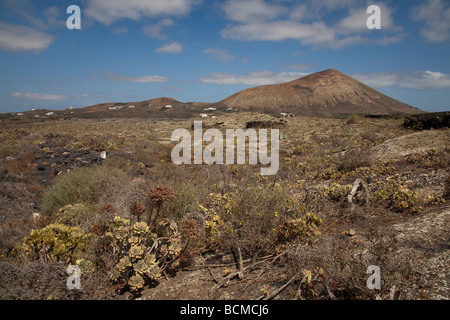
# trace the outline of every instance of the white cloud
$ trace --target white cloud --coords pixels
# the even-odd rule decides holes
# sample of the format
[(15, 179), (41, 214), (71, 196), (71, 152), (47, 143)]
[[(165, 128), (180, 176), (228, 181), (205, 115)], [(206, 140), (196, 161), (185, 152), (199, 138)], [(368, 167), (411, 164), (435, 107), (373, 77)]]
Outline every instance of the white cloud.
[(183, 49), (182, 45), (180, 43), (176, 42), (172, 42), (162, 46), (162, 47), (157, 48), (155, 51), (157, 53), (178, 54), (181, 53)]
[[(335, 26), (339, 30), (338, 32), (343, 34), (354, 33), (369, 33), (374, 31), (368, 29), (366, 23), (369, 16), (371, 15), (367, 14), (367, 7), (358, 7), (356, 8), (349, 8), (349, 15), (339, 21)], [(383, 3), (376, 3), (380, 7), (381, 17), (381, 29), (385, 31), (401, 31), (401, 27), (395, 25), (392, 15), (393, 15), (392, 9)]]
[(215, 59), (224, 62), (228, 63), (234, 61), (235, 57), (226, 50), (225, 49), (215, 48), (208, 48), (204, 50), (203, 53), (210, 55), (212, 59)]
[(192, 7), (200, 2), (199, 0), (129, 0), (125, 1), (121, 0), (87, 0), (86, 8), (84, 11), (87, 17), (91, 18), (106, 25), (108, 25), (122, 19), (127, 19), (138, 20), (144, 17), (177, 16), (183, 16), (187, 14), (191, 11)]
[(241, 22), (245, 23), (249, 21), (262, 21), (271, 20), (283, 14), (288, 12), (287, 8), (280, 5), (276, 5), (268, 4), (263, 0), (229, 0), (224, 3), (223, 9), (229, 19), (237, 22)]
[(165, 39), (168, 37), (164, 34), (163, 33), (163, 29), (166, 27), (172, 26), (174, 25), (174, 21), (172, 19), (166, 18), (155, 24), (151, 25), (147, 25), (142, 28), (142, 32), (147, 36), (151, 38), (161, 39)]
[(289, 68), (296, 70), (301, 70), (301, 71), (310, 69), (314, 67), (315, 65), (311, 63), (300, 63), (298, 64), (287, 64), (286, 66)]
[(36, 11), (33, 5), (30, 0), (3, 0), (3, 4), (10, 10), (16, 14), (28, 24), (43, 30), (47, 27), (45, 22), (37, 16)]
[(407, 75), (400, 83), (400, 86), (404, 88), (423, 90), (427, 89), (436, 90), (446, 89), (450, 89), (450, 75), (439, 72), (427, 71), (417, 72), (416, 73)]
[(224, 85), (235, 85), (239, 84), (252, 85), (265, 85), (269, 84), (282, 83), (294, 80), (302, 77), (308, 75), (308, 73), (290, 72), (283, 72), (279, 73), (270, 71), (260, 71), (256, 72), (252, 72), (246, 75), (240, 75), (225, 73), (214, 73), (206, 77), (200, 78), (201, 82), (206, 83), (212, 83)]
[(38, 30), (24, 26), (20, 25), (13, 25), (0, 22), (0, 49), (4, 49), (12, 51), (39, 51), (47, 48), (54, 41), (54, 37), (48, 34)]
[(359, 74), (353, 74), (352, 77), (361, 82), (371, 87), (376, 88), (381, 88), (385, 87), (398, 85), (399, 79), (399, 75), (397, 74), (389, 73), (367, 74), (361, 73), (357, 73)]
[(163, 76), (155, 75), (149, 75), (133, 77), (126, 76), (114, 73), (108, 72), (100, 72), (100, 74), (104, 75), (108, 80), (113, 81), (126, 82), (147, 83), (162, 83), (167, 82), (170, 80), (169, 79)]
[[(294, 5), (289, 1), (276, 1), (276, 5), (263, 0), (229, 0), (222, 6), (227, 18), (232, 21), (221, 32), (222, 38), (243, 41), (272, 41), (297, 40), (303, 44), (318, 47), (340, 48), (358, 44), (374, 44), (383, 45), (401, 41), (403, 37), (401, 27), (394, 24), (392, 15), (393, 10), (384, 3), (379, 3), (382, 13), (382, 29), (377, 32), (370, 32), (366, 24), (368, 18), (367, 5), (361, 5), (360, 1), (353, 0), (333, 1), (329, 0), (305, 1), (298, 5)], [(335, 17), (343, 16), (340, 20)]]
[(69, 96), (50, 94), (31, 93), (23, 92), (13, 92), (11, 96), (15, 98), (27, 99), (46, 100), (56, 101), (69, 99)]
[(424, 3), (414, 8), (411, 13), (411, 18), (416, 21), (424, 21), (425, 25), (421, 30), (421, 34), (429, 41), (434, 42), (443, 42), (450, 39), (450, 3), (442, 0), (429, 0)]
[(317, 43), (332, 42), (335, 38), (335, 32), (324, 23), (320, 22), (316, 22), (311, 24), (304, 24), (293, 21), (272, 21), (274, 22), (250, 23), (235, 25), (228, 25), (221, 33), (224, 38), (245, 41), (263, 40), (268, 41), (279, 41), (289, 39), (300, 40), (305, 43), (312, 44)]
[(22, 20), (31, 26), (37, 28), (41, 30), (47, 30), (51, 27), (56, 27), (64, 25), (66, 21), (60, 18), (62, 11), (60, 7), (56, 6), (52, 6), (46, 9), (42, 10), (38, 10), (33, 2), (29, 0), (3, 0), (2, 3), (9, 10), (14, 13)]
[(127, 27), (118, 27), (113, 29), (114, 34), (123, 34), (128, 32), (129, 31)]
[(450, 74), (445, 74), (440, 72), (430, 71), (419, 71), (421, 72), (408, 73), (404, 72), (392, 73), (362, 74), (357, 74), (351, 75), (356, 79), (374, 88), (380, 88), (394, 86), (407, 89), (420, 90), (439, 90), (450, 89)]

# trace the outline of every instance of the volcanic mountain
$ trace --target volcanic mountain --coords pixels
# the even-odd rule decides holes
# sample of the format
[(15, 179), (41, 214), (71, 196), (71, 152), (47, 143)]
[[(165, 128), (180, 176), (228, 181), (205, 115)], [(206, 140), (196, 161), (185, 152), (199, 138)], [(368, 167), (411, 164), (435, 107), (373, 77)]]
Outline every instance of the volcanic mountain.
[(336, 116), (354, 113), (363, 114), (412, 114), (424, 112), (385, 95), (354, 79), (334, 69), (324, 70), (287, 83), (259, 86), (238, 92), (218, 103), (227, 107), (241, 110), (260, 111), (290, 112), (295, 114), (313, 116)]

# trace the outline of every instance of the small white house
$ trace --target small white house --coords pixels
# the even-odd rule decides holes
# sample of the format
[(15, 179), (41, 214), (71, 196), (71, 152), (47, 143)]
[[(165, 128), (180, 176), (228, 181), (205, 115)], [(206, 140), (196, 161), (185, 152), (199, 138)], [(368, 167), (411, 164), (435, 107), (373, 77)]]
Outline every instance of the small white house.
[(47, 116), (51, 116), (55, 114), (54, 112), (47, 112), (46, 114)]
[(134, 109), (136, 107), (132, 105), (131, 105), (127, 107), (129, 108), (127, 109)]
[(295, 117), (295, 115), (291, 113), (280, 113), (280, 116), (283, 117)]
[(208, 118), (208, 115), (206, 114), (200, 114), (200, 116), (199, 114), (200, 118)]
[(109, 110), (119, 110), (123, 108), (125, 106), (116, 106), (112, 107), (109, 107)]
[(163, 108), (165, 109), (169, 109), (174, 108), (170, 105), (167, 105)]

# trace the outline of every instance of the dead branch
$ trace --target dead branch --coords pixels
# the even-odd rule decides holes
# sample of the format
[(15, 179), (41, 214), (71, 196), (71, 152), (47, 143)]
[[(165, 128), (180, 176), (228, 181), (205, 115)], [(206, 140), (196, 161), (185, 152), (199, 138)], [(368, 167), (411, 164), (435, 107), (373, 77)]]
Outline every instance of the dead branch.
[(216, 279), (215, 275), (214, 275), (209, 267), (206, 268), (216, 284), (220, 283), (218, 282), (220, 281)]
[[(196, 265), (187, 267), (183, 270), (187, 270), (192, 271), (204, 268), (215, 268), (228, 267), (235, 266), (236, 264), (234, 261), (233, 263), (219, 264), (212, 264)], [(259, 257), (260, 261), (265, 261), (273, 257), (273, 255), (269, 255), (260, 258)], [(253, 259), (247, 259), (242, 261), (243, 265), (244, 264), (255, 260)]]
[(390, 288), (389, 296), (389, 300), (394, 300), (394, 296), (396, 292), (396, 285), (393, 285), (391, 289)]
[(304, 276), (302, 280), (300, 282), (298, 286), (298, 288), (294, 299), (297, 300), (301, 297), (301, 288), (302, 284), (306, 281), (306, 276)]
[(367, 204), (369, 203), (370, 195), (368, 187), (362, 179), (358, 178), (355, 182), (352, 189), (350, 193), (347, 197), (347, 201), (351, 204), (353, 204), (353, 199), (359, 189), (362, 188), (365, 194), (365, 204)]
[(297, 275), (296, 275), (293, 277), (286, 283), (278, 289), (271, 294), (262, 299), (264, 300), (269, 300), (273, 298), (283, 291), (286, 288), (297, 278)]
[(245, 267), (241, 270), (236, 271), (229, 274), (213, 287), (209, 290), (212, 291), (218, 289), (224, 285), (225, 283), (234, 278), (237, 276), (239, 277), (239, 274), (242, 274), (242, 279), (240, 280), (244, 279), (244, 272), (251, 270), (256, 268), (256, 266), (262, 263), (267, 261), (274, 256), (268, 256), (263, 259), (256, 262), (250, 265)]
[(241, 281), (244, 277), (243, 268), (244, 270), (243, 263), (243, 262), (241, 250), (239, 244), (237, 248), (238, 249), (239, 265), (239, 270), (237, 276), (238, 274), (239, 279), (241, 279)]

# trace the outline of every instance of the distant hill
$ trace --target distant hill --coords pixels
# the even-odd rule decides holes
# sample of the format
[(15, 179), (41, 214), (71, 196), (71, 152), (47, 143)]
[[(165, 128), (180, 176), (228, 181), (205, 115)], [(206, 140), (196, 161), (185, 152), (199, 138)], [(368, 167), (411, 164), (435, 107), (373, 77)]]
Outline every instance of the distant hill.
[(69, 108), (65, 110), (50, 110), (40, 109), (17, 114), (4, 114), (1, 118), (13, 117), (44, 118), (70, 117), (93, 118), (185, 118), (198, 117), (203, 113), (219, 115), (225, 113), (227, 109), (265, 113), (278, 114), (283, 112), (298, 115), (328, 117), (346, 116), (353, 113), (369, 115), (416, 114), (425, 112), (391, 98), (336, 70), (331, 69), (316, 73), (286, 83), (260, 86), (240, 91), (217, 103), (190, 102), (184, 103), (168, 97), (164, 97), (138, 102), (132, 102), (104, 103), (82, 108)]
[(348, 76), (334, 69), (321, 71), (287, 83), (259, 86), (238, 92), (218, 103), (227, 107), (248, 111), (260, 111), (291, 112), (298, 115), (319, 116), (334, 116), (354, 113), (363, 114), (415, 114), (424, 112), (418, 109), (391, 98)]
[[(63, 113), (65, 117), (98, 118), (184, 118), (198, 117), (199, 111), (210, 106), (210, 103), (194, 102), (190, 102), (184, 103), (168, 97), (161, 97), (153, 99), (137, 102), (127, 102), (103, 103), (81, 108), (73, 109), (69, 114), (66, 109)], [(55, 114), (61, 115), (62, 111), (55, 111)]]
[(174, 99), (165, 97), (158, 98), (139, 102), (123, 103), (107, 103), (99, 104), (79, 109), (77, 111), (84, 112), (93, 112), (113, 110), (124, 110), (122, 109), (134, 110), (159, 111), (167, 106), (177, 109), (183, 108), (186, 104), (178, 101)]

